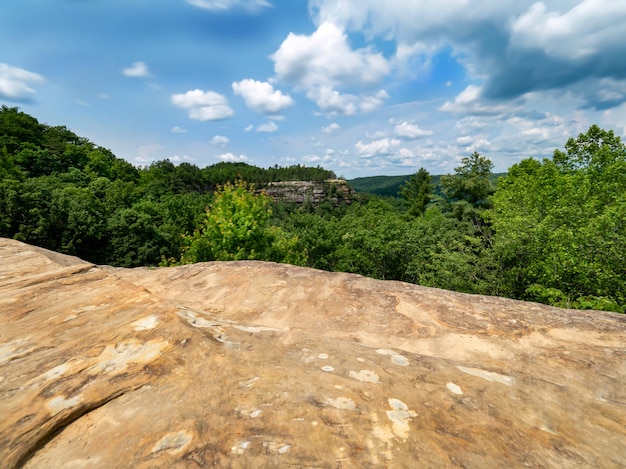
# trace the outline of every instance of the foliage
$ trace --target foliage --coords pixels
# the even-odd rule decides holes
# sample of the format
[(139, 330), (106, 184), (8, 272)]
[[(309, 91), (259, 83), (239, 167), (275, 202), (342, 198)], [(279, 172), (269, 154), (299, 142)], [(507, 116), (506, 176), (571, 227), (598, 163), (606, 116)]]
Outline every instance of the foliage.
[(491, 161), (477, 152), (475, 152), (469, 157), (463, 158), (461, 166), (455, 168), (455, 175), (442, 176), (442, 185), (444, 194), (452, 201), (465, 201), (475, 207), (487, 208), (489, 205), (489, 196), (493, 194), (494, 189), (491, 183), (490, 176), (492, 173), (493, 165)]
[(614, 134), (592, 126), (587, 133), (567, 142), (565, 152), (557, 150), (551, 160), (547, 159), (542, 162), (532, 159), (525, 160), (513, 166), (492, 199), (494, 205), (490, 218), (495, 229), (494, 252), (499, 259), (506, 295), (541, 301), (560, 306), (591, 306), (614, 310), (623, 309), (626, 302), (626, 148)]
[(302, 264), (306, 261), (305, 257), (296, 250), (297, 239), (287, 234), (281, 228), (268, 225), (271, 214), (271, 199), (263, 193), (255, 193), (253, 187), (242, 181), (236, 181), (235, 184), (229, 184), (219, 187), (200, 227), (191, 234), (183, 235), (184, 247), (180, 262), (184, 264), (204, 261), (253, 259)]
[(408, 208), (408, 214), (414, 218), (423, 214), (431, 200), (432, 193), (434, 186), (432, 183), (432, 177), (426, 169), (420, 167), (420, 170), (405, 183), (400, 189), (400, 194), (406, 201)]

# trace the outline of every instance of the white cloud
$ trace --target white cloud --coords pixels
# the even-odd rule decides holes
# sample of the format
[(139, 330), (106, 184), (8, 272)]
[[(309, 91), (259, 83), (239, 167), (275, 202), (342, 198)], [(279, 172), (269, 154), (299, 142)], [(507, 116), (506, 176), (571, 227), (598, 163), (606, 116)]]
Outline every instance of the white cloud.
[(305, 90), (308, 98), (314, 100), (323, 111), (332, 114), (351, 115), (372, 111), (381, 105), (383, 99), (389, 97), (385, 91), (380, 91), (372, 96), (365, 95), (357, 96), (353, 94), (340, 92), (337, 88), (368, 86), (376, 84), (391, 71), (391, 65), (383, 55), (369, 47), (353, 50), (348, 43), (346, 34), (335, 24), (324, 21), (311, 36), (290, 33), (275, 53), (270, 57), (274, 62), (274, 69), (278, 79)]
[(254, 128), (255, 127), (251, 124), (249, 124), (249, 125), (245, 127), (244, 131), (247, 132), (249, 132), (253, 130)]
[(177, 163), (194, 161), (194, 159), (187, 155), (181, 155), (183, 156), (178, 155), (174, 155), (167, 158), (173, 163)]
[(482, 90), (479, 86), (473, 85), (468, 85), (460, 94), (455, 97), (453, 101), (446, 101), (438, 110), (456, 114), (493, 115), (502, 114), (520, 109), (524, 97), (515, 100), (504, 101), (487, 99), (482, 96)]
[(247, 157), (243, 154), (238, 156), (230, 152), (227, 153), (216, 156), (218, 157), (215, 158), (225, 162), (245, 162), (249, 161)]
[(230, 141), (226, 136), (219, 135), (215, 135), (211, 140), (211, 144), (220, 146), (224, 146), (228, 144)]
[(256, 131), (259, 132), (274, 132), (278, 130), (278, 126), (272, 121), (267, 121), (269, 122), (260, 125), (256, 127)]
[(374, 84), (390, 72), (390, 65), (381, 53), (376, 53), (370, 48), (364, 48), (353, 51), (348, 44), (346, 34), (335, 24), (324, 22), (311, 36), (301, 35), (290, 33), (275, 53), (270, 57), (275, 63), (275, 72), (281, 80), (306, 88), (321, 86), (335, 86), (353, 83), (362, 84)]
[(389, 155), (395, 153), (397, 147), (401, 145), (401, 141), (398, 139), (382, 138), (384, 139), (375, 140), (369, 143), (363, 143), (362, 141), (358, 141), (355, 145), (358, 154), (363, 158), (371, 158), (377, 156)]
[(178, 126), (176, 126), (172, 128), (171, 132), (174, 133), (176, 133), (183, 134), (188, 132), (184, 129)]
[(34, 84), (40, 84), (45, 81), (42, 75), (3, 63), (0, 63), (0, 97), (10, 100), (21, 101), (29, 98), (37, 92), (30, 86)]
[(309, 154), (311, 155), (306, 155), (302, 157), (302, 161), (305, 163), (309, 164), (318, 163), (322, 161), (322, 159), (319, 155)]
[(147, 64), (144, 62), (134, 62), (131, 66), (122, 70), (123, 75), (130, 77), (136, 78), (143, 77), (149, 77), (150, 73)]
[(423, 137), (432, 135), (433, 131), (421, 129), (419, 126), (405, 121), (395, 125), (395, 133), (398, 137), (405, 138), (411, 140), (417, 139)]
[(248, 11), (256, 11), (262, 8), (269, 7), (272, 5), (265, 0), (185, 0), (191, 5), (210, 11), (224, 11), (235, 8), (241, 8)]
[(321, 128), (321, 131), (325, 133), (332, 133), (341, 129), (341, 127), (336, 123), (332, 123), (327, 126)]
[(358, 96), (351, 94), (343, 94), (329, 87), (325, 87), (315, 88), (308, 91), (307, 97), (315, 101), (322, 111), (330, 115), (343, 115), (350, 116), (373, 111), (382, 105), (384, 99), (388, 98), (388, 95), (383, 89), (374, 95), (368, 96)]
[(383, 2), (376, 0), (309, 0), (309, 9), (316, 23), (321, 26), (330, 22), (346, 32), (365, 33), (368, 41), (375, 37), (395, 42), (397, 53), (393, 63), (401, 69), (403, 62), (416, 69), (429, 66), (431, 59), (442, 50), (451, 49), (453, 58), (463, 67), (471, 80), (481, 84), (480, 97), (500, 101), (519, 98), (530, 92), (550, 90), (556, 93), (568, 89), (585, 98), (585, 106), (600, 109), (619, 106), (626, 98), (612, 93), (609, 98), (598, 91), (601, 80), (609, 78), (623, 81), (626, 77), (626, 63), (616, 58), (626, 56), (623, 26), (626, 22), (626, 2), (613, 0), (579, 0), (509, 1), (479, 0), (469, 3), (465, 0), (451, 0), (444, 2), (433, 2), (429, 0), (387, 0)]
[(247, 106), (256, 111), (265, 114), (271, 114), (280, 112), (294, 104), (293, 99), (288, 95), (283, 94), (280, 90), (275, 90), (271, 84), (266, 82), (262, 82), (250, 79), (245, 79), (239, 82), (233, 82), (232, 87), (234, 93), (243, 97)]
[(179, 107), (189, 109), (189, 117), (194, 120), (209, 121), (222, 120), (233, 116), (234, 112), (228, 105), (227, 99), (222, 95), (213, 91), (204, 91), (197, 89), (188, 91), (183, 94), (176, 94), (171, 96), (171, 100), (173, 104)]
[(511, 27), (511, 47), (523, 49), (539, 49), (547, 55), (570, 60), (594, 55), (606, 48), (612, 48), (616, 41), (623, 41), (623, 26), (626, 22), (626, 3), (612, 0), (586, 0), (579, 3), (566, 12), (561, 13), (553, 2), (549, 2), (554, 10), (548, 11), (548, 6), (542, 2), (534, 3), (529, 10), (515, 20)]

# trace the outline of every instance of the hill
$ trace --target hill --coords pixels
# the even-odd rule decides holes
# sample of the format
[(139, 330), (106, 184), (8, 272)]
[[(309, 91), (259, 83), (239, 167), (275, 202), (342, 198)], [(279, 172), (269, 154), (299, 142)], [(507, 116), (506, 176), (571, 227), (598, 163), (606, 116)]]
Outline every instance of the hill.
[[(394, 197), (399, 197), (399, 192), (401, 187), (413, 174), (398, 176), (376, 176), (355, 178), (347, 181), (352, 188), (357, 192), (367, 193), (381, 196)], [(435, 194), (441, 195), (441, 175), (433, 175), (433, 183), (435, 186)], [(491, 180), (495, 183), (499, 177), (503, 176), (507, 173), (497, 173), (492, 175)]]

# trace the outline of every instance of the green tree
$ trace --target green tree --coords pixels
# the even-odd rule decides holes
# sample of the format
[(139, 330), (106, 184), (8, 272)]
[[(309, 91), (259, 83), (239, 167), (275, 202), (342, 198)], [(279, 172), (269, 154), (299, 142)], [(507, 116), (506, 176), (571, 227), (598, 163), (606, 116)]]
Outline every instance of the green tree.
[(120, 208), (109, 217), (107, 229), (108, 235), (107, 262), (113, 265), (125, 267), (131, 267), (151, 265), (158, 265), (163, 257), (175, 254), (169, 249), (172, 235), (162, 228), (163, 222), (161, 208), (157, 202), (145, 200), (135, 204), (129, 208)]
[(451, 212), (454, 216), (460, 220), (464, 218), (472, 220), (477, 225), (482, 225), (481, 211), (490, 207), (489, 197), (494, 193), (495, 189), (491, 181), (493, 165), (491, 161), (475, 151), (471, 156), (462, 159), (462, 164), (455, 169), (455, 175), (446, 175), (441, 177), (441, 185), (446, 201), (443, 207), (445, 211)]
[(490, 216), (495, 231), (494, 252), (498, 257), (505, 294), (518, 298), (536, 300), (560, 306), (585, 307), (623, 311), (626, 303), (626, 147), (614, 134), (592, 126), (587, 133), (567, 142), (565, 152), (556, 150), (552, 159), (539, 160), (527, 159), (512, 167), (492, 198), (493, 206)]
[(473, 223), (447, 216), (436, 207), (426, 209), (424, 215), (411, 221), (409, 235), (413, 240), (411, 254), (406, 266), (405, 280), (414, 283), (422, 285), (467, 293), (482, 294), (496, 294), (495, 267), (486, 247), (482, 235), (476, 233)]
[(431, 200), (434, 187), (432, 183), (432, 177), (428, 171), (421, 167), (420, 170), (407, 181), (400, 189), (400, 194), (406, 201), (408, 208), (408, 214), (414, 218), (423, 214)]
[(351, 207), (346, 215), (336, 223), (339, 238), (334, 254), (334, 270), (351, 272), (375, 278), (391, 280), (405, 280), (405, 269), (415, 248), (415, 239), (410, 236), (408, 223), (398, 214), (394, 210), (390, 204), (380, 199), (374, 199), (366, 205), (359, 205)]
[(253, 187), (242, 181), (237, 181), (233, 184), (229, 184), (219, 187), (200, 227), (191, 234), (183, 236), (184, 246), (180, 262), (184, 264), (206, 261), (255, 259), (303, 265), (306, 261), (305, 255), (298, 251), (297, 238), (288, 234), (278, 227), (269, 225), (271, 214), (271, 199), (262, 192), (256, 193)]

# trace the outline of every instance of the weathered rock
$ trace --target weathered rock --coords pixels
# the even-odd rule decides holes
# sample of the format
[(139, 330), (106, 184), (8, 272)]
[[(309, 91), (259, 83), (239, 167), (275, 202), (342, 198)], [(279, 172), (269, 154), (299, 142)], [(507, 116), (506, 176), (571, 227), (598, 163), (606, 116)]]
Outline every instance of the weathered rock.
[(336, 206), (342, 203), (350, 205), (356, 195), (344, 179), (330, 179), (323, 182), (309, 181), (292, 181), (270, 182), (265, 189), (265, 192), (277, 202), (284, 202), (300, 205), (308, 203), (314, 206), (316, 206), (326, 201), (329, 201)]
[(465, 295), (411, 285), (261, 262), (211, 263), (160, 269), (125, 269), (97, 266), (10, 240), (0, 239), (0, 464), (3, 468), (98, 467), (104, 468), (255, 467), (626, 467), (626, 317), (618, 314), (567, 310), (497, 298)]

